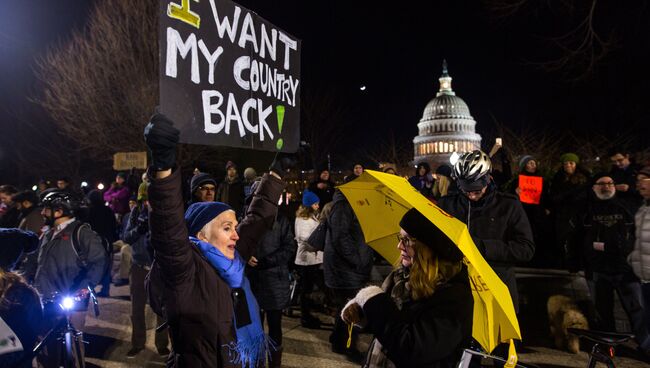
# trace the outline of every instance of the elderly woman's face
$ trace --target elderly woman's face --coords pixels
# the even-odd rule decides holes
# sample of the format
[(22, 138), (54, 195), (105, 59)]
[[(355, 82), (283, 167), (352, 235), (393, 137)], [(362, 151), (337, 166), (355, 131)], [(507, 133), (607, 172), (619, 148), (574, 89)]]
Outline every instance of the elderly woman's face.
[(401, 228), (398, 238), (399, 241), (397, 247), (400, 252), (400, 259), (402, 266), (409, 268), (413, 263), (413, 258), (415, 254), (414, 247), (416, 240), (408, 235), (408, 233)]
[(198, 233), (197, 238), (201, 240), (209, 243), (216, 248), (227, 258), (232, 260), (235, 256), (235, 251), (236, 243), (239, 238), (236, 230), (237, 222), (235, 211), (229, 210), (221, 213), (211, 221)]

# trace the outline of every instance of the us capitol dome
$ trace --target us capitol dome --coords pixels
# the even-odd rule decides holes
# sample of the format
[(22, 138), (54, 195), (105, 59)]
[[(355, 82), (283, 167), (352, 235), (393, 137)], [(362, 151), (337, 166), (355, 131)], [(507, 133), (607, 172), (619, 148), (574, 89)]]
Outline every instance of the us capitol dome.
[(418, 124), (419, 135), (414, 138), (414, 165), (427, 161), (433, 169), (442, 164), (449, 164), (449, 158), (453, 152), (461, 153), (479, 149), (481, 145), (481, 136), (475, 132), (476, 122), (470, 113), (468, 106), (460, 97), (456, 96), (451, 86), (452, 78), (448, 75), (447, 63), (443, 60), (442, 75), (439, 79), (440, 88), (436, 96), (425, 107), (423, 115)]

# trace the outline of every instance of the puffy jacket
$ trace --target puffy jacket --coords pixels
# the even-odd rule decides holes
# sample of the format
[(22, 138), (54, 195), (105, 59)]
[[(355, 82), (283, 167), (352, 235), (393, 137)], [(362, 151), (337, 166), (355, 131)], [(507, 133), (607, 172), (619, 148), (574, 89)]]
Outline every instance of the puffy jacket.
[(216, 200), (222, 202), (229, 204), (235, 211), (238, 219), (242, 217), (245, 203), (244, 190), (244, 184), (239, 176), (230, 182), (227, 176), (219, 186), (216, 195)]
[(635, 216), (636, 234), (635, 246), (632, 252), (628, 257), (628, 261), (632, 267), (635, 274), (644, 282), (650, 282), (650, 204), (646, 200), (646, 204), (641, 207), (637, 212)]
[(259, 264), (255, 267), (246, 266), (252, 290), (257, 299), (260, 308), (266, 310), (281, 310), (287, 308), (290, 302), (290, 291), (289, 264), (296, 250), (291, 224), (285, 216), (279, 215), (271, 231), (266, 234), (258, 246), (255, 256)]
[[(626, 259), (634, 247), (634, 220), (625, 203), (616, 197), (608, 200), (600, 200), (591, 191), (590, 198), (587, 204), (571, 222), (574, 232), (568, 247), (569, 263), (573, 270), (583, 268), (587, 273), (596, 272), (613, 275), (625, 274), (631, 272), (631, 268)], [(603, 243), (604, 251), (595, 250), (594, 242)]]
[[(196, 246), (190, 242), (185, 222), (180, 169), (176, 168), (170, 176), (161, 179), (153, 178), (147, 192), (151, 208), (150, 219), (151, 240), (155, 253), (155, 259), (149, 279), (161, 279), (164, 285), (162, 297), (167, 318), (173, 351), (168, 367), (204, 368), (211, 367), (235, 367), (230, 361), (228, 344), (235, 340), (235, 327), (233, 323), (233, 301), (230, 288)], [(237, 228), (238, 236), (237, 251), (244, 260), (250, 259), (262, 237), (272, 227), (277, 211), (277, 204), (285, 184), (273, 176), (264, 175), (244, 218)]]
[(332, 209), (329, 215), (323, 262), (325, 283), (329, 288), (346, 289), (356, 289), (362, 287), (369, 279), (372, 266), (373, 256), (372, 249), (365, 243), (363, 233), (360, 224), (351, 207), (342, 193), (337, 190), (334, 195)]
[(129, 208), (128, 204), (130, 195), (129, 187), (122, 185), (116, 185), (111, 187), (104, 193), (103, 197), (112, 211), (117, 214), (125, 214), (129, 212)]
[(516, 310), (518, 311), (518, 294), (514, 268), (515, 264), (528, 261), (533, 257), (535, 250), (531, 227), (519, 199), (514, 195), (498, 192), (491, 183), (483, 198), (476, 202), (471, 201), (463, 194), (449, 195), (441, 198), (438, 204), (442, 209), (468, 225), (470, 235), (488, 263), (509, 289)]
[(319, 251), (315, 252), (310, 250), (311, 246), (307, 242), (310, 236), (319, 224), (318, 220), (314, 217), (306, 219), (298, 217), (295, 220), (295, 234), (298, 246), (294, 264), (303, 266), (323, 264), (323, 252)]
[(55, 292), (64, 293), (76, 291), (90, 285), (95, 285), (100, 282), (105, 270), (107, 260), (106, 253), (101, 237), (88, 226), (81, 226), (79, 233), (79, 252), (78, 256), (72, 242), (72, 234), (74, 229), (80, 222), (76, 220), (67, 225), (62, 231), (53, 236), (55, 228), (50, 229), (42, 236), (38, 260), (38, 266), (35, 277), (34, 285), (41, 295), (48, 296)]

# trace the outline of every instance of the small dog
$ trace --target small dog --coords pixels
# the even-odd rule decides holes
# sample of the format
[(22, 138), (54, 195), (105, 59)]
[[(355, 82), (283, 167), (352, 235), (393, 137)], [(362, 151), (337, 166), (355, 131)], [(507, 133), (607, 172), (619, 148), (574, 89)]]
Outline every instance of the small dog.
[(578, 353), (580, 349), (580, 343), (578, 337), (567, 332), (567, 328), (589, 329), (588, 321), (578, 307), (571, 298), (561, 295), (552, 295), (547, 302), (547, 309), (550, 326), (550, 330), (555, 342), (555, 346), (559, 349), (565, 349), (574, 354)]

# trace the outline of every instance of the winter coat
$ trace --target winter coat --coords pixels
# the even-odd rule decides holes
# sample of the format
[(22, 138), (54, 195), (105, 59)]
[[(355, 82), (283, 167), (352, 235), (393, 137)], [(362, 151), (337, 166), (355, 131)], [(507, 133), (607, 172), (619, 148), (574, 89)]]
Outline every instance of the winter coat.
[(314, 217), (306, 219), (298, 217), (295, 220), (295, 238), (298, 245), (294, 264), (304, 266), (323, 264), (323, 252), (319, 251), (315, 252), (310, 250), (311, 246), (307, 242), (309, 237), (318, 225), (319, 221)]
[(351, 207), (344, 196), (339, 190), (334, 195), (332, 209), (328, 218), (329, 225), (327, 229), (323, 261), (325, 283), (327, 287), (338, 289), (357, 289), (363, 287), (369, 278), (373, 260), (373, 251), (365, 242), (363, 233), (360, 224)]
[(628, 261), (637, 277), (643, 282), (650, 282), (650, 203), (646, 202), (644, 205), (640, 207), (635, 216), (635, 231), (636, 233), (634, 249), (628, 257)]
[[(462, 270), (445, 284), (438, 286), (433, 295), (425, 299), (404, 302), (400, 308), (392, 298), (389, 290), (371, 298), (364, 304), (363, 311), (367, 321), (366, 329), (376, 337), (369, 349), (366, 367), (375, 368), (390, 366), (381, 357), (384, 353), (397, 368), (438, 367), (455, 367), (462, 353), (464, 347), (468, 346), (471, 338), (473, 318), (473, 299), (468, 279), (467, 269), (464, 265)], [(387, 279), (392, 278), (392, 273)]]
[(146, 209), (141, 210), (136, 206), (129, 215), (124, 218), (128, 220), (122, 239), (124, 242), (131, 245), (133, 263), (142, 267), (150, 266), (153, 260), (152, 250), (150, 240), (150, 235), (148, 229), (148, 211)]
[(116, 219), (111, 210), (103, 204), (97, 206), (93, 205), (89, 207), (87, 221), (93, 230), (103, 237), (111, 244), (117, 240), (118, 226)]
[[(211, 367), (235, 367), (230, 361), (227, 344), (235, 341), (235, 327), (233, 323), (233, 301), (230, 288), (196, 246), (190, 242), (184, 216), (180, 169), (176, 168), (169, 177), (161, 179), (152, 178), (148, 191), (151, 240), (155, 253), (155, 260), (149, 277), (153, 279), (152, 272), (163, 282), (163, 301), (173, 349), (172, 359), (168, 360), (168, 367), (206, 368)], [(250, 259), (258, 243), (274, 223), (278, 200), (285, 184), (273, 176), (265, 175), (260, 183), (245, 217), (238, 225), (237, 251), (244, 260)]]
[(256, 258), (259, 262), (256, 267), (246, 266), (252, 290), (258, 302), (260, 308), (266, 310), (282, 310), (289, 306), (291, 296), (290, 294), (289, 263), (293, 257), (296, 249), (292, 228), (290, 222), (285, 216), (279, 215), (273, 226), (272, 230), (266, 234), (258, 246)]
[[(107, 257), (101, 237), (87, 226), (81, 226), (79, 233), (79, 253), (78, 256), (72, 242), (72, 236), (73, 230), (80, 222), (76, 220), (67, 225), (64, 229), (54, 236), (55, 228), (51, 228), (42, 236), (38, 259), (38, 267), (35, 277), (34, 286), (45, 298), (55, 292), (64, 293), (74, 292), (89, 285), (93, 286), (99, 283), (106, 268)], [(86, 267), (82, 266), (85, 261)]]
[[(616, 197), (606, 200), (598, 199), (592, 191), (590, 199), (585, 207), (570, 221), (574, 229), (568, 248), (568, 259), (571, 270), (584, 269), (588, 275), (595, 272), (611, 275), (624, 275), (633, 272), (626, 259), (634, 247), (634, 217), (628, 210), (624, 202)], [(604, 250), (599, 250), (595, 248), (594, 242), (603, 243)]]
[(485, 259), (508, 288), (510, 292), (516, 312), (518, 309), (518, 294), (514, 267), (516, 263), (529, 261), (533, 257), (535, 250), (531, 227), (524, 211), (518, 198), (512, 195), (498, 192), (491, 183), (483, 198), (477, 202), (470, 201), (464, 194), (456, 194), (443, 197), (439, 201), (438, 206), (461, 221), (468, 225), (470, 235)]
[(242, 217), (245, 203), (244, 190), (244, 184), (241, 179), (238, 177), (231, 181), (227, 177), (219, 186), (216, 195), (216, 201), (217, 201), (229, 204), (235, 211), (239, 220)]
[(129, 188), (125, 185), (113, 185), (103, 194), (104, 201), (108, 202), (108, 205), (113, 212), (121, 215), (125, 214), (129, 212), (129, 208), (128, 201), (129, 203), (130, 192)]
[(566, 240), (570, 237), (572, 229), (569, 223), (570, 219), (574, 217), (579, 210), (584, 204), (588, 197), (588, 174), (577, 167), (575, 172), (572, 176), (568, 176), (561, 168), (552, 179), (550, 190), (550, 197), (552, 208), (552, 214), (555, 224), (556, 240), (561, 248), (564, 249)]
[(636, 187), (636, 174), (640, 167), (636, 163), (631, 163), (624, 169), (614, 166), (609, 173), (609, 175), (617, 185), (620, 184), (627, 184), (629, 189), (625, 192), (617, 191), (617, 197), (627, 203), (634, 213), (643, 202), (643, 198), (639, 193)]

